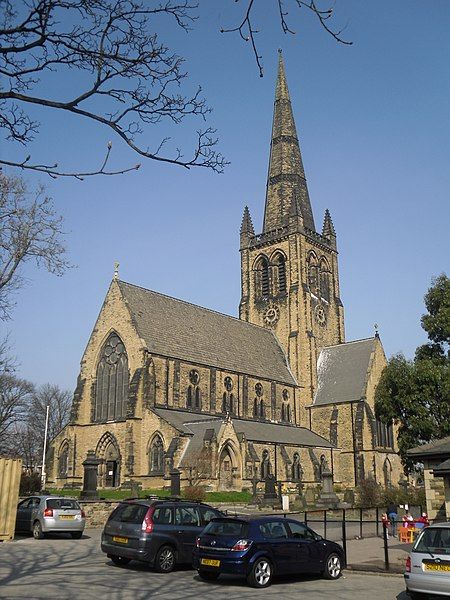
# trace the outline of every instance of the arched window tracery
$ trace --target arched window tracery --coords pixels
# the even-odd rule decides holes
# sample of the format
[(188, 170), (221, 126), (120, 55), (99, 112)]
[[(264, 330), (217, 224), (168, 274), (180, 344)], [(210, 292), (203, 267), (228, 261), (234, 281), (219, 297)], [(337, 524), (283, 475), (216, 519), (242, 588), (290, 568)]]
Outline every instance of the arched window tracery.
[(97, 370), (95, 401), (94, 414), (94, 421), (100, 421), (121, 419), (126, 416), (126, 403), (128, 395), (129, 380), (128, 363), (128, 359), (124, 345), (116, 333), (111, 333), (103, 347)]
[(308, 258), (308, 286), (312, 294), (318, 296), (319, 290), (319, 273), (316, 256), (312, 252)]
[(149, 469), (151, 473), (163, 473), (164, 469), (164, 447), (163, 442), (159, 434), (153, 438), (150, 446), (149, 455)]

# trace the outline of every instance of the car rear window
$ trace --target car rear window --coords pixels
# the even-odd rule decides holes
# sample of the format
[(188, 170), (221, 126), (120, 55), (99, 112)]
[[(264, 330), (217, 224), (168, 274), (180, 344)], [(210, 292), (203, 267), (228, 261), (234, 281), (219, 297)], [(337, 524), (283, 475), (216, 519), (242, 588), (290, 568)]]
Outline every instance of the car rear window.
[(63, 509), (80, 510), (79, 504), (75, 500), (62, 498), (60, 499), (55, 499), (47, 499), (47, 508), (58, 510), (59, 509)]
[(216, 520), (210, 522), (206, 527), (203, 532), (211, 535), (224, 536), (245, 536), (247, 528), (247, 524), (243, 522), (239, 521), (229, 521), (231, 520), (224, 521)]
[(434, 528), (426, 528), (416, 542), (413, 548), (412, 552), (429, 552), (439, 554), (446, 554), (450, 555), (450, 528)]
[(149, 507), (145, 505), (139, 504), (121, 504), (111, 515), (109, 519), (111, 521), (134, 524), (142, 524)]

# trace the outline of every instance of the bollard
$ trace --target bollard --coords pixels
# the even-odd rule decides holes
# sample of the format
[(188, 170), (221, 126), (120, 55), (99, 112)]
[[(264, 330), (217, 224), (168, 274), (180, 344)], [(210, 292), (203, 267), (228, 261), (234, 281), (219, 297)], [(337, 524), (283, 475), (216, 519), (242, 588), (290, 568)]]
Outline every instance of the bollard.
[(347, 566), (347, 549), (346, 528), (346, 511), (347, 510), (343, 509), (342, 528), (342, 544), (344, 552), (345, 563)]
[(388, 541), (387, 538), (387, 527), (383, 526), (383, 534), (384, 554), (385, 566), (385, 570), (389, 571), (390, 566), (389, 565)]
[(359, 509), (360, 515), (360, 534), (359, 536), (361, 540), (363, 537), (363, 509), (361, 508)]

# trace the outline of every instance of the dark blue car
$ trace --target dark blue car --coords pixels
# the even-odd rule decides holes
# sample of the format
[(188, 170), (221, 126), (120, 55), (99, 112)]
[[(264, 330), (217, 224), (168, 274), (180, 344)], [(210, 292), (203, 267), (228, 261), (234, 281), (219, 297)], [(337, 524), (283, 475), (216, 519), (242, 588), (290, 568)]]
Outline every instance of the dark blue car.
[(197, 538), (193, 556), (193, 565), (198, 571), (199, 576), (205, 580), (215, 580), (222, 574), (232, 574), (244, 576), (251, 586), (261, 588), (267, 587), (275, 574), (321, 573), (326, 579), (338, 579), (346, 562), (343, 549), (339, 544), (324, 539), (302, 523), (291, 519), (278, 517), (240, 518), (224, 517), (212, 520)]

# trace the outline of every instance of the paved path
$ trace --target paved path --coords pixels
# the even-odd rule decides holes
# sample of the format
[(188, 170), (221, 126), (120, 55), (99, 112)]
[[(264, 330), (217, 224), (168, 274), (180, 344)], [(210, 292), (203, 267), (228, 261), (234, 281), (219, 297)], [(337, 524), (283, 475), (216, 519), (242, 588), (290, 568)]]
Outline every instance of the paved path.
[(363, 600), (410, 600), (404, 592), (404, 585), (402, 576), (388, 576), (347, 573), (337, 581), (327, 581), (317, 577), (285, 578), (276, 580), (272, 586), (263, 592), (248, 587), (242, 579), (224, 577), (213, 583), (199, 581), (194, 571), (185, 569), (166, 575), (154, 573), (144, 565), (133, 563), (126, 568), (115, 567), (99, 549), (100, 530), (88, 530), (82, 540), (73, 540), (63, 536), (37, 541), (27, 536), (13, 542), (0, 544), (0, 599), (59, 600), (142, 600), (156, 597), (162, 600), (192, 599), (196, 600), (210, 596), (220, 600), (260, 599), (264, 594), (264, 599), (296, 600), (307, 595), (308, 600), (344, 600), (365, 598)]

